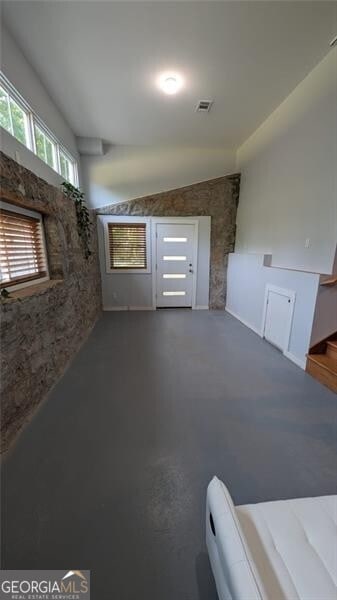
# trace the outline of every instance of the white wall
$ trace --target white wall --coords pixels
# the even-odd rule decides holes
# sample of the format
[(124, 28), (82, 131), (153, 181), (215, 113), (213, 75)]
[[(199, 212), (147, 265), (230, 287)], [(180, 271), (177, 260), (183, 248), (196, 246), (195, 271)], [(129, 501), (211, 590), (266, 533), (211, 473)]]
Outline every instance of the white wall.
[[(318, 289), (315, 312), (310, 345), (312, 346), (333, 334), (333, 333), (337, 332), (337, 287), (336, 285), (332, 287), (320, 285)], [(335, 255), (333, 271), (333, 277), (337, 277), (337, 245)], [(332, 277), (321, 276), (320, 283)]]
[[(149, 309), (153, 307), (152, 284), (152, 273), (107, 273), (106, 269), (103, 220), (107, 216), (105, 214), (103, 218), (98, 215), (97, 223), (98, 229), (99, 252), (101, 269), (102, 290), (103, 302), (103, 309), (107, 310), (119, 307), (128, 307)], [(198, 220), (199, 237), (196, 300), (197, 307), (204, 307), (209, 305), (209, 279), (210, 257), (210, 231), (211, 221), (210, 217), (189, 217)], [(126, 215), (125, 221), (129, 220)]]
[[(272, 265), (321, 273), (331, 273), (337, 239), (337, 48), (330, 51), (323, 61), (300, 83), (290, 95), (246, 142), (242, 145), (237, 154), (237, 167), (242, 174), (237, 223), (236, 251), (246, 253), (272, 253)], [(306, 238), (310, 240), (309, 247), (305, 248)]]
[[(305, 366), (305, 356), (310, 346), (336, 329), (337, 311), (337, 291), (319, 289), (319, 273), (328, 274), (333, 272), (337, 237), (337, 49), (333, 49), (325, 58), (296, 88), (290, 95), (240, 148), (237, 154), (237, 166), (241, 174), (241, 188), (237, 219), (237, 233), (235, 254), (230, 255), (228, 271), (227, 309), (255, 331), (261, 333), (266, 284), (270, 284), (295, 291), (296, 298), (288, 357), (301, 366)], [(271, 255), (270, 268), (264, 263), (265, 254)]]
[(7, 155), (26, 168), (30, 170), (50, 184), (59, 187), (64, 179), (57, 172), (52, 169), (40, 159), (31, 151), (18, 141), (10, 134), (5, 130), (0, 127), (0, 149)]
[(221, 147), (199, 147), (181, 146), (177, 147), (149, 146), (112, 146), (106, 150), (105, 157), (83, 157), (81, 162), (84, 184), (90, 205), (96, 208), (182, 187), (235, 172), (235, 150), (227, 150)]
[[(75, 138), (73, 133), (39, 79), (36, 73), (25, 57), (9, 32), (2, 22), (1, 29), (1, 70), (22, 96), (63, 145), (69, 150), (79, 164), (79, 156), (77, 150)], [(28, 149), (5, 131), (1, 129), (1, 150), (8, 155), (53, 185), (59, 185), (62, 179), (57, 173), (37, 157)]]
[(259, 334), (261, 334), (263, 323), (263, 311), (266, 285), (271, 284), (285, 289), (294, 291), (296, 295), (292, 327), (291, 331), (288, 357), (304, 368), (305, 356), (309, 349), (319, 278), (317, 274), (302, 272), (264, 266), (264, 254), (243, 254), (235, 253), (229, 255), (229, 261), (227, 279), (227, 300), (226, 309)]
[(320, 286), (318, 292), (316, 303), (315, 313), (310, 344), (312, 346), (326, 338), (337, 331), (337, 286), (330, 287), (326, 286)]

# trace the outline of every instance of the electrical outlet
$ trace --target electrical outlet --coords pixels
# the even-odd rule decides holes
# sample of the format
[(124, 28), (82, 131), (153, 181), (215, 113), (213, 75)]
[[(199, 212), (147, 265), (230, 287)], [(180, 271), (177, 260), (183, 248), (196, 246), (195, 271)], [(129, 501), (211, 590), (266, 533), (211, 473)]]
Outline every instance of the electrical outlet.
[(306, 238), (305, 243), (305, 247), (306, 249), (309, 248), (310, 244), (310, 238)]

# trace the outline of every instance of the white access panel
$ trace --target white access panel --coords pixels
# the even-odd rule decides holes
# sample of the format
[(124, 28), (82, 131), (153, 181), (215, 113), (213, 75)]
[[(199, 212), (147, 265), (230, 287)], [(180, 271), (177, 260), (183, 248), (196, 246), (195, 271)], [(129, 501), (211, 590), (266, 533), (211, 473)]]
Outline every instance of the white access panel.
[(192, 300), (194, 276), (195, 272), (194, 261), (194, 247), (195, 225), (191, 224), (162, 223), (157, 225), (156, 236), (156, 307), (192, 307)]
[(265, 319), (264, 324), (264, 336), (266, 340), (284, 352), (288, 349), (291, 327), (294, 303), (294, 293), (290, 291), (271, 286), (267, 286), (266, 293)]

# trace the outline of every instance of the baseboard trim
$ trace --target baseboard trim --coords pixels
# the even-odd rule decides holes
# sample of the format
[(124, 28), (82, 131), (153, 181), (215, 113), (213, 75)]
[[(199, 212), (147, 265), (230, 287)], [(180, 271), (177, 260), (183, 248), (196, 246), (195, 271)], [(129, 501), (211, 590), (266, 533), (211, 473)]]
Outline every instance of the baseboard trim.
[(303, 370), (307, 369), (306, 368), (306, 361), (304, 361), (300, 359), (290, 352), (288, 351), (284, 351), (284, 356), (295, 364)]
[(209, 306), (207, 305), (196, 305), (194, 308), (194, 310), (209, 310)]
[[(306, 368), (306, 362), (302, 360), (290, 352), (288, 351), (284, 351), (283, 354), (286, 358), (295, 364), (303, 370), (307, 369)], [(243, 324), (249, 328), (258, 335), (263, 339), (263, 335), (261, 331), (260, 331), (256, 328), (240, 317), (235, 313), (226, 307), (225, 310), (227, 312), (232, 316), (237, 319)]]
[(149, 311), (155, 310), (154, 307), (150, 306), (104, 306), (102, 311), (146, 311), (151, 310)]
[(261, 333), (261, 330), (259, 330), (249, 323), (243, 319), (241, 317), (231, 310), (226, 306), (225, 309), (225, 311), (238, 320), (243, 324), (250, 329), (260, 337), (263, 337)]

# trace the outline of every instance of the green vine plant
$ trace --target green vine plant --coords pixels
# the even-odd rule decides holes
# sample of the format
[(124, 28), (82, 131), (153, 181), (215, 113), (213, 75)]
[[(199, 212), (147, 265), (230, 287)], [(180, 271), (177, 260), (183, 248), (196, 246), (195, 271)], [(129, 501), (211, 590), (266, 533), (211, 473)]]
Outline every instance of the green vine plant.
[(63, 192), (65, 196), (73, 201), (75, 205), (77, 221), (78, 232), (83, 244), (85, 257), (87, 260), (92, 253), (90, 248), (91, 238), (91, 226), (88, 207), (86, 207), (83, 192), (68, 182), (64, 181), (62, 184)]

